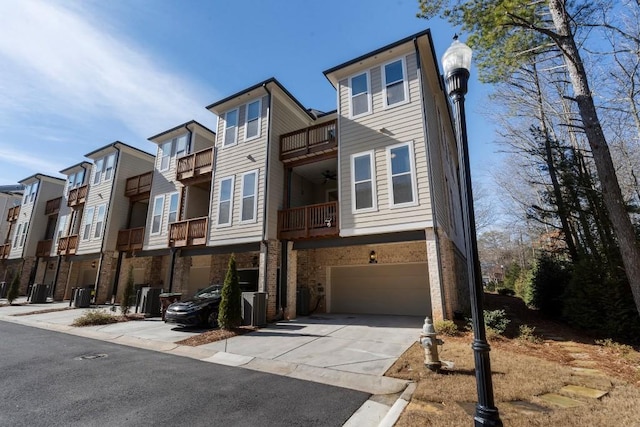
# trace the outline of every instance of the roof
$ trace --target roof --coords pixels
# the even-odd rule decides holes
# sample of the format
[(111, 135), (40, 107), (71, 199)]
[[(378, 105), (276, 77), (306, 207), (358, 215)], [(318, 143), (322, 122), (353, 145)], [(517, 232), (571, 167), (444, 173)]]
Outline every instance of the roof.
[(68, 167), (64, 169), (59, 171), (61, 173), (66, 175), (67, 174), (73, 170), (78, 168), (79, 167), (89, 167), (92, 165), (91, 163), (86, 161), (83, 161)]
[(195, 120), (189, 121), (162, 132), (156, 135), (152, 136), (147, 139), (150, 141), (155, 142), (154, 140), (183, 128), (189, 129), (189, 126), (195, 125), (204, 129), (209, 132), (215, 136), (216, 134), (214, 131), (201, 124)]
[(45, 179), (49, 180), (65, 182), (65, 179), (44, 174), (38, 173), (35, 174), (18, 181), (20, 184), (24, 183), (33, 179), (37, 179), (40, 180)]
[(149, 156), (155, 159), (155, 156), (149, 153), (120, 141), (115, 141), (114, 143), (108, 144), (89, 153), (85, 154), (85, 157), (91, 158), (93, 155), (112, 147), (118, 150), (120, 150), (123, 146), (129, 149), (140, 153), (144, 155)]

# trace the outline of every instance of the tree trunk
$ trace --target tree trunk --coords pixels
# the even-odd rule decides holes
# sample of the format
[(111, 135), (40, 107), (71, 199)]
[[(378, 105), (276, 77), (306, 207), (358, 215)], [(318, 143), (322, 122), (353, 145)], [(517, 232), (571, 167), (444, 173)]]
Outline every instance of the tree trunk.
[(566, 1), (560, 0), (549, 0), (549, 9), (557, 33), (556, 42), (563, 53), (586, 136), (589, 143), (600, 182), (606, 207), (619, 244), (626, 275), (630, 284), (637, 310), (640, 314), (640, 250), (635, 235), (635, 231), (626, 209), (609, 150), (597, 113), (594, 102), (592, 98), (582, 60), (571, 31), (570, 18), (564, 6)]

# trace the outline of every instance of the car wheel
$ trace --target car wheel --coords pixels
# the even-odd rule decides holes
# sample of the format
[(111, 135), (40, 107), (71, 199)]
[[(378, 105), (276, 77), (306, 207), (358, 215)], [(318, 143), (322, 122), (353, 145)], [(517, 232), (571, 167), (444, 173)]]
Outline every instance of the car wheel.
[(212, 328), (216, 328), (218, 325), (218, 311), (214, 309), (209, 315), (206, 322), (208, 327)]

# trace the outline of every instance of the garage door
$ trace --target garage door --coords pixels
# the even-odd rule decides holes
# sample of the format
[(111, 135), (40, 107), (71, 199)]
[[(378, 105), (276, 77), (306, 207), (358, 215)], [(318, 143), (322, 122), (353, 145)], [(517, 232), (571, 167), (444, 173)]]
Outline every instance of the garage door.
[(430, 298), (428, 282), (428, 269), (426, 263), (414, 263), (410, 264), (378, 265), (340, 267), (332, 267), (330, 273), (330, 311), (334, 313), (390, 314), (399, 315), (417, 315), (424, 316), (430, 312)]

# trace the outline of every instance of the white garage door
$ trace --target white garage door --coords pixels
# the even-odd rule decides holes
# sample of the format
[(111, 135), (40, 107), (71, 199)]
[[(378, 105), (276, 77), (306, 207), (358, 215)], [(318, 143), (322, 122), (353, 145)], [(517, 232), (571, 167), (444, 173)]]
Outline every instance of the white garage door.
[(377, 265), (338, 267), (332, 267), (330, 274), (330, 312), (335, 313), (389, 314), (400, 315), (417, 315), (424, 316), (431, 311), (428, 279), (428, 268), (426, 263), (413, 263), (411, 264)]

